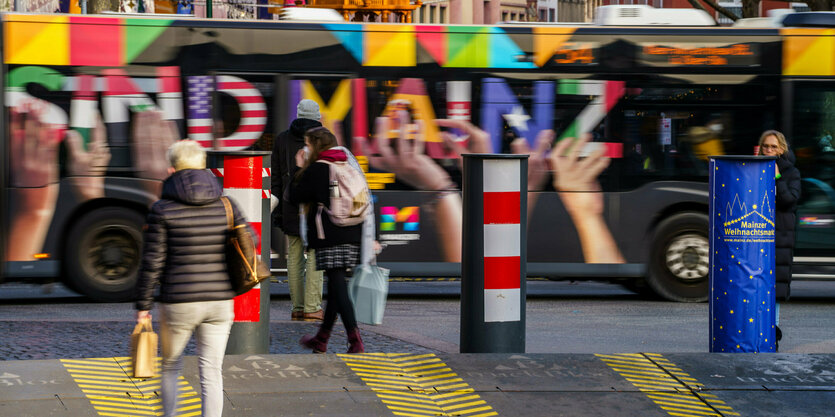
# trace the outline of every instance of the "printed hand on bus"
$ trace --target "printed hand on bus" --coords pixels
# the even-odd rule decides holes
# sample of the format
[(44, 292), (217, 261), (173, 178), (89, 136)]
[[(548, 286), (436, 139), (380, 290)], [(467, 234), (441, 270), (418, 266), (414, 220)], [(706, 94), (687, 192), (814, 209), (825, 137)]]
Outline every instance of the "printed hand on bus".
[(39, 99), (21, 104), (16, 108), (10, 109), (10, 134), (11, 138), (9, 151), (10, 173), (9, 207), (10, 223), (8, 241), (14, 243), (7, 246), (6, 259), (10, 261), (32, 261), (34, 255), (42, 250), (48, 229), (53, 217), (59, 189), (58, 180), (58, 147), (61, 136), (61, 129), (56, 125), (44, 123), (42, 118), (45, 114), (45, 107)]
[(180, 139), (178, 131), (173, 121), (163, 119), (162, 113), (158, 111), (143, 111), (134, 114), (131, 144), (134, 163), (137, 174), (141, 178), (161, 181), (168, 177), (170, 164), (167, 158), (167, 150), (174, 142)]
[(560, 197), (569, 213), (576, 214), (588, 213), (599, 214), (603, 213), (603, 200), (597, 176), (610, 164), (610, 159), (604, 156), (605, 149), (601, 147), (597, 149), (585, 158), (580, 158), (580, 152), (592, 137), (586, 133), (581, 139), (565, 138), (558, 143), (550, 155), (550, 163), (555, 172), (553, 183), (554, 188), (559, 192)]
[(550, 169), (548, 162), (547, 154), (550, 149), (556, 133), (550, 129), (539, 131), (536, 139), (535, 146), (532, 152), (525, 138), (518, 138), (512, 141), (510, 145), (511, 152), (514, 154), (526, 154), (530, 155), (528, 161), (528, 179), (527, 187), (528, 191), (539, 191), (543, 190), (547, 182), (548, 176)]
[(90, 132), (91, 138), (86, 150), (82, 136), (76, 130), (69, 130), (66, 134), (66, 141), (68, 152), (68, 173), (73, 189), (80, 201), (86, 201), (91, 199), (104, 197), (104, 176), (111, 158), (106, 137), (106, 130), (101, 118), (97, 115), (96, 127)]
[[(359, 141), (363, 152), (368, 158), (370, 164), (378, 169), (396, 174), (395, 178), (417, 189), (432, 191), (449, 189), (452, 182), (446, 171), (428, 156), (424, 154), (424, 143), (425, 133), (423, 123), (418, 120), (416, 124), (407, 129), (400, 129), (396, 142), (397, 151), (393, 151), (388, 134), (391, 125), (394, 121), (387, 117), (377, 117), (375, 125), (375, 131), (374, 135), (379, 152), (377, 155), (373, 154), (364, 140)], [(409, 112), (399, 111), (392, 117), (397, 117), (398, 125), (408, 125)], [(409, 131), (414, 131), (414, 140), (408, 139)]]
[(59, 126), (42, 122), (46, 109), (39, 99), (22, 103), (17, 109), (10, 109), (11, 133), (10, 154), (10, 180), (13, 187), (42, 187), (58, 183), (58, 146), (60, 142), (60, 130)]
[(465, 120), (453, 119), (436, 119), (435, 122), (438, 126), (457, 129), (465, 134), (463, 137), (457, 137), (453, 134), (449, 132), (441, 132), (441, 136), (446, 146), (458, 156), (459, 167), (463, 169), (463, 160), (460, 156), (465, 153), (494, 153), (489, 134), (484, 131), (470, 122)]
[[(396, 152), (392, 149), (388, 135), (393, 121), (388, 117), (380, 117), (376, 119), (374, 137), (379, 154), (373, 154), (367, 141), (363, 138), (358, 137), (354, 139), (358, 144), (363, 154), (367, 156), (370, 165), (378, 169), (394, 173), (396, 178), (420, 190), (431, 191), (449, 190), (455, 186), (447, 172), (432, 159), (423, 153), (424, 149), (425, 127), (420, 121), (411, 128), (399, 129)], [(438, 239), (445, 262), (461, 262), (462, 222), (462, 211), (461, 196), (456, 192), (442, 192), (434, 197), (430, 197), (432, 212), (434, 212), (438, 233)], [(408, 126), (408, 112), (400, 110), (394, 114), (397, 126)], [(414, 140), (407, 139), (410, 131), (415, 128)]]
[(610, 164), (610, 159), (604, 156), (605, 149), (599, 148), (587, 157), (581, 159), (580, 152), (592, 136), (585, 135), (580, 139), (566, 138), (560, 141), (552, 152), (549, 159), (555, 171), (554, 186), (577, 231), (585, 263), (621, 263), (625, 261), (603, 216), (603, 197), (597, 177)]

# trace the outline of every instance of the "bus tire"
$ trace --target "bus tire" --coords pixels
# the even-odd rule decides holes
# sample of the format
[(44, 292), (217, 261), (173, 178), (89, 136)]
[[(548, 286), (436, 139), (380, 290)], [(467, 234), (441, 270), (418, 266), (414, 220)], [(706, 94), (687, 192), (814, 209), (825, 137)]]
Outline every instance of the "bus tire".
[(84, 215), (70, 228), (64, 253), (65, 271), (68, 285), (77, 291), (97, 301), (108, 302), (122, 302), (132, 300), (141, 260), (143, 216), (134, 210), (124, 208), (108, 207), (94, 210)]
[(695, 212), (682, 212), (662, 220), (655, 229), (650, 255), (649, 272), (646, 282), (658, 295), (670, 301), (685, 302), (705, 302), (709, 296), (709, 257), (708, 218), (706, 214)]

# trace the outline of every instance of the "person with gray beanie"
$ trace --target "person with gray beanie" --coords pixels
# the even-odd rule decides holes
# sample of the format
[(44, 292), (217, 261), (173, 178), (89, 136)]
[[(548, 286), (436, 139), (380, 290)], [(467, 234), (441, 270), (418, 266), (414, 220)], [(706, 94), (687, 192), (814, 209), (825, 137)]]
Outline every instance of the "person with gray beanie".
[(286, 190), (292, 179), (291, 174), (295, 164), (295, 154), (304, 147), (304, 134), (309, 129), (322, 126), (319, 106), (314, 100), (304, 99), (297, 104), (297, 116), (288, 129), (279, 134), (273, 144), (272, 157), (271, 188), (272, 196), (278, 199), (278, 206), (273, 209), (273, 225), (280, 228), (287, 237), (287, 263), (289, 290), (292, 305), (291, 320), (322, 321), (324, 314), (321, 306), (323, 286), (323, 272), (316, 270), (315, 250), (308, 250), (306, 259), (303, 243), (300, 234), (299, 206), (288, 201)]

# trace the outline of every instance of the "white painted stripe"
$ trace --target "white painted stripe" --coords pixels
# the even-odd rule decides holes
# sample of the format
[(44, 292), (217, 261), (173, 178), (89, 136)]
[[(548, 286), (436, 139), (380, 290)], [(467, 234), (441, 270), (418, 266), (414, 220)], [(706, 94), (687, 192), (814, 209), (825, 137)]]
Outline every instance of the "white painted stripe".
[[(236, 132), (231, 135), (220, 139), (235, 140), (241, 140), (245, 139), (250, 140), (256, 140), (260, 137), (263, 132)], [(240, 147), (243, 149), (244, 147)]]
[(161, 93), (157, 94), (157, 103), (162, 108), (163, 116), (166, 120), (180, 120), (184, 118), (183, 114), (182, 95), (180, 92), (171, 92), (167, 93)]
[(520, 256), (520, 224), (488, 224), (484, 226), (484, 257), (497, 257)]
[(267, 121), (267, 117), (244, 117), (246, 118), (241, 118), (239, 125), (265, 125)]
[(602, 95), (605, 90), (605, 81), (593, 80), (580, 80), (578, 83), (578, 93), (581, 95)]
[(199, 119), (188, 119), (188, 126), (212, 126), (213, 124), (212, 119), (206, 118), (201, 118)]
[(241, 111), (258, 110), (266, 110), (266, 105), (262, 102), (260, 103), (238, 103), (239, 106)]
[(483, 163), (483, 192), (520, 192), (520, 161), (517, 159), (496, 159), (494, 160), (485, 160)]
[(520, 289), (484, 289), (484, 310), (485, 322), (502, 322), (521, 321), (520, 302)]
[(819, 263), (835, 263), (835, 257), (799, 257), (797, 256), (793, 258), (793, 262), (798, 262)]
[(224, 195), (231, 197), (244, 213), (245, 217), (248, 222), (261, 222), (262, 202), (262, 189), (250, 189), (224, 188)]
[(187, 136), (191, 139), (195, 140), (202, 143), (204, 142), (208, 143), (208, 146), (211, 146), (212, 138), (211, 134), (188, 134)]
[(236, 97), (254, 97), (252, 96), (262, 97), (261, 93), (257, 90), (252, 88), (223, 88), (218, 90), (229, 94)]
[(89, 128), (91, 129), (96, 127), (96, 116), (98, 113), (98, 101), (75, 99), (71, 101), (70, 116), (71, 121), (70, 126), (77, 128)]
[[(135, 84), (138, 89), (145, 93), (157, 93), (160, 89), (156, 78), (137, 78), (129, 77), (131, 82)], [(62, 86), (62, 90), (68, 92), (78, 91), (79, 77), (71, 76), (64, 78), (64, 82)], [(93, 85), (93, 91), (98, 92), (106, 92), (108, 88), (107, 85), (107, 77), (95, 77)]]

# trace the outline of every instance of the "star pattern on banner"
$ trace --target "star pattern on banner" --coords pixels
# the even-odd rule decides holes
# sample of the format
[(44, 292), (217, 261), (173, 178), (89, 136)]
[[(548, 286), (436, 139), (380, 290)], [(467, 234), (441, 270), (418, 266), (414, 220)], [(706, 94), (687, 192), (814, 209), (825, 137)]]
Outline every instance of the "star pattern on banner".
[(512, 112), (508, 114), (502, 114), (502, 116), (511, 128), (515, 128), (518, 132), (524, 132), (528, 131), (527, 121), (531, 118), (524, 111), (523, 106), (514, 106)]

